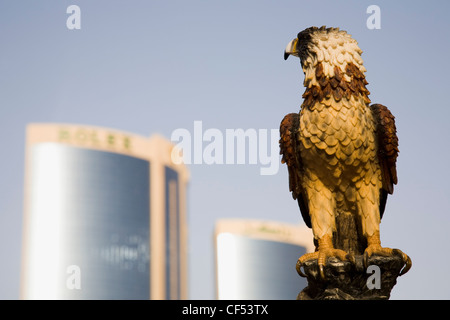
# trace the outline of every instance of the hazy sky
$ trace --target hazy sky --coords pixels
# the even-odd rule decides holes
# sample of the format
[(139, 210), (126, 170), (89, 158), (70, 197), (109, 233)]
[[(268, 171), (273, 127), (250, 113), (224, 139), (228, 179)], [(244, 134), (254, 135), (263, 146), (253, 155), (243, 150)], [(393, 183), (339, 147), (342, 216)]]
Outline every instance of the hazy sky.
[[(225, 134), (227, 129), (253, 129), (257, 131), (277, 129), (284, 114), (300, 111), (303, 78), (298, 59), (283, 60), (284, 47), (302, 30), (312, 25), (341, 27), (356, 38), (362, 50), (372, 102), (386, 104), (396, 117), (400, 148), (398, 163), (399, 184), (390, 198), (381, 225), (381, 239), (384, 246), (400, 248), (412, 257), (413, 265), (411, 271), (399, 279), (392, 293), (392, 299), (450, 299), (450, 280), (448, 275), (450, 235), (450, 176), (448, 75), (450, 71), (449, 2), (445, 1), (264, 1), (184, 1), (42, 0), (36, 1), (0, 0), (0, 141), (2, 150), (0, 168), (0, 299), (17, 299), (19, 294), (21, 235), (22, 231), (25, 125), (32, 122), (61, 122), (109, 127), (144, 135), (159, 133), (169, 138), (174, 130), (182, 128), (194, 133), (194, 121), (202, 121), (203, 130), (214, 128)], [(258, 218), (294, 223), (303, 223), (298, 207), (288, 191), (287, 169), (282, 165), (275, 175), (260, 175), (261, 164), (190, 164), (191, 177), (188, 206), (189, 218), (190, 299), (214, 299), (213, 231), (216, 219), (229, 217)], [(74, 4), (81, 8), (81, 29), (69, 30), (66, 25), (68, 7)], [(377, 4), (381, 10), (381, 29), (367, 29), (367, 6)]]

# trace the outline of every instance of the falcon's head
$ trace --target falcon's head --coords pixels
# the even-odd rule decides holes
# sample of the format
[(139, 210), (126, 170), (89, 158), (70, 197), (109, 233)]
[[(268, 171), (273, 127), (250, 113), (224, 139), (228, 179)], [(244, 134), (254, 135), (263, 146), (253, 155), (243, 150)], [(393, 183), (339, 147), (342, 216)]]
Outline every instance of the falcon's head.
[(291, 55), (299, 57), (301, 62), (302, 68), (307, 78), (309, 77), (308, 70), (313, 71), (319, 63), (323, 65), (323, 70), (325, 75), (330, 77), (334, 76), (334, 69), (337, 65), (344, 74), (348, 64), (352, 64), (358, 68), (363, 74), (366, 70), (363, 65), (363, 61), (361, 57), (362, 50), (358, 46), (357, 41), (352, 38), (347, 32), (336, 28), (327, 28), (323, 25), (321, 28), (313, 27), (308, 28), (298, 33), (297, 37), (288, 44), (285, 50), (284, 55), (285, 61)]

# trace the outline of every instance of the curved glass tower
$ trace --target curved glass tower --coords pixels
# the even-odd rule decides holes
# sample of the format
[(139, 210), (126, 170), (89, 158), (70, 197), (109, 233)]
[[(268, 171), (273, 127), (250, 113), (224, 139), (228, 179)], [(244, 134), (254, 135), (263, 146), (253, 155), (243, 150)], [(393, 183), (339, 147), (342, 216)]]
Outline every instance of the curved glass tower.
[(305, 227), (296, 226), (272, 221), (249, 220), (239, 219), (225, 219), (217, 221), (215, 234), (216, 246), (216, 270), (217, 298), (228, 300), (295, 300), (298, 294), (307, 284), (306, 280), (298, 275), (295, 268), (297, 259), (305, 253), (314, 251), (311, 231)]
[(29, 299), (175, 299), (185, 298), (186, 236), (184, 201), (187, 173), (185, 167), (173, 165), (170, 160), (171, 143), (160, 137), (148, 138), (103, 128), (57, 124), (44, 125), (34, 124), (27, 127), (26, 176), (22, 278), (22, 298)]

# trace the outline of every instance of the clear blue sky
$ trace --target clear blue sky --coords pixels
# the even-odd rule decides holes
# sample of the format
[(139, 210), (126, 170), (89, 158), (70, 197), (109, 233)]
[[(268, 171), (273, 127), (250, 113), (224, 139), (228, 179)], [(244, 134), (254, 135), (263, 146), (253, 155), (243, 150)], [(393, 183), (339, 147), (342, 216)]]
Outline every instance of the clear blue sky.
[[(399, 183), (388, 202), (381, 226), (382, 245), (401, 248), (413, 259), (413, 269), (399, 280), (392, 293), (392, 299), (450, 299), (450, 280), (448, 275), (450, 235), (450, 174), (448, 77), (450, 73), (449, 2), (441, 1), (275, 1), (262, 0), (242, 1), (184, 1), (44, 0), (36, 1), (2, 0), (0, 6), (0, 141), (1, 145), (0, 176), (0, 299), (15, 299), (19, 297), (19, 280), (23, 198), (25, 125), (31, 122), (64, 122), (109, 127), (144, 135), (160, 133), (169, 138), (175, 129), (184, 128), (192, 131), (195, 120), (202, 121), (204, 129), (277, 129), (284, 114), (298, 111), (301, 101), (303, 75), (297, 59), (283, 60), (283, 49), (305, 27), (326, 25), (345, 29), (357, 39), (362, 50), (372, 102), (386, 104), (396, 116), (400, 147), (398, 163)], [(213, 229), (216, 219), (229, 217), (258, 218), (294, 223), (302, 222), (298, 208), (288, 191), (287, 169), (282, 165), (276, 175), (260, 176), (260, 165), (190, 165), (189, 211), (190, 299), (214, 299)], [(369, 30), (366, 26), (367, 6), (377, 4), (381, 10), (381, 30)], [(81, 8), (81, 30), (68, 30), (66, 8), (74, 3)]]

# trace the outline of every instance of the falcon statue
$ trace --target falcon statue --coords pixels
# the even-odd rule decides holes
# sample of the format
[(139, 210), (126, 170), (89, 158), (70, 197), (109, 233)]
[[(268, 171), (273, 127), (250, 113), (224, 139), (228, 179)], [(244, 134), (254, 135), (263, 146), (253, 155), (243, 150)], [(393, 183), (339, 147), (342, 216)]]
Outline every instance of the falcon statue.
[(400, 255), (405, 263), (400, 275), (407, 272), (412, 264), (410, 258), (398, 249), (381, 247), (379, 225), (385, 209), (387, 195), (393, 193), (393, 186), (397, 184), (396, 161), (399, 150), (394, 117), (386, 107), (380, 104), (370, 104), (369, 92), (366, 88), (365, 69), (361, 56), (362, 51), (355, 40), (346, 32), (337, 28), (311, 27), (302, 31), (287, 45), (284, 55), (285, 60), (291, 55), (300, 58), (301, 66), (305, 75), (303, 101), (300, 112), (286, 115), (280, 125), (280, 151), (283, 163), (287, 164), (289, 176), (289, 188), (298, 203), (303, 218), (307, 226), (312, 228), (316, 249), (315, 253), (308, 253), (299, 258), (296, 269), (302, 276), (301, 267), (304, 262), (311, 259), (317, 259), (321, 276), (325, 278), (323, 268), (328, 258), (333, 257), (343, 260), (355, 261), (355, 255), (362, 255), (365, 265), (371, 255)]

